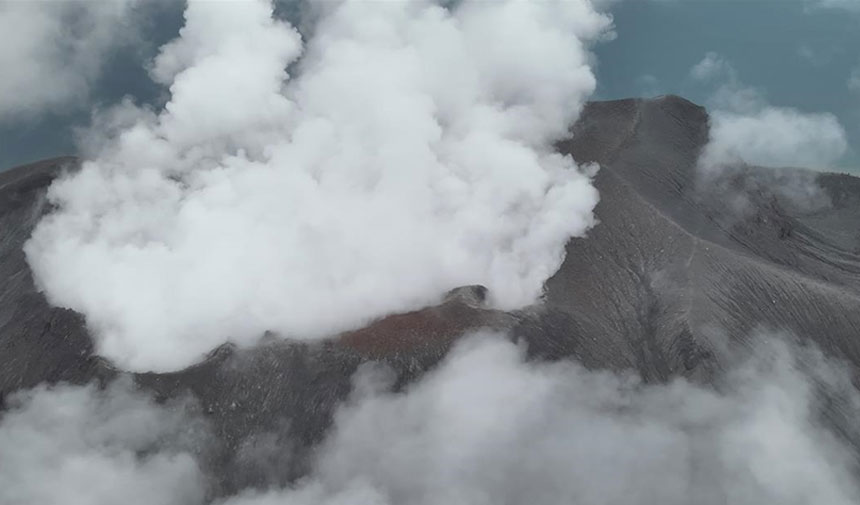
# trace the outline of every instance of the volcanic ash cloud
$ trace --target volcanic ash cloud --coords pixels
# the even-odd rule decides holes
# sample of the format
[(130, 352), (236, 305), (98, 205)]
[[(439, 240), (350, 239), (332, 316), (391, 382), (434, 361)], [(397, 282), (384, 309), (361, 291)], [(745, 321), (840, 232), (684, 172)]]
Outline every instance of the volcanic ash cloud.
[(459, 2), (448, 8), (429, 2), (322, 2), (310, 6), (315, 23), (306, 44), (290, 25), (275, 18), (269, 1), (236, 2), (189, 1), (179, 38), (162, 47), (152, 67), (152, 77), (169, 88), (169, 102), (158, 112), (126, 104), (102, 122), (100, 149), (76, 172), (53, 184), (48, 197), (57, 210), (40, 223), (25, 250), (38, 283), (52, 303), (84, 313), (100, 354), (129, 369), (161, 371), (186, 367), (224, 341), (250, 345), (268, 330), (290, 338), (317, 338), (360, 325), (375, 317), (432, 303), (451, 287), (480, 283), (490, 288), (495, 306), (508, 310), (535, 302), (545, 280), (560, 266), (568, 237), (583, 234), (592, 224), (597, 195), (589, 179), (592, 170), (554, 152), (552, 142), (565, 135), (595, 85), (587, 48), (609, 30), (611, 22), (584, 0), (528, 2)]

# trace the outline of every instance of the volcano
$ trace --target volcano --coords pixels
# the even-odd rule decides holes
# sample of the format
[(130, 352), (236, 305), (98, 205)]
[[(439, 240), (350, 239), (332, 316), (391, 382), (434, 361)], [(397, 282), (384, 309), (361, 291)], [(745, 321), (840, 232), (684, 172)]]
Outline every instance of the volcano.
[[(395, 388), (402, 387), (436, 365), (461, 336), (484, 327), (502, 331), (524, 344), (529, 357), (536, 360), (576, 360), (588, 368), (635, 372), (647, 382), (662, 383), (681, 376), (707, 385), (744, 349), (753, 347), (764, 329), (814, 343), (827, 355), (847, 362), (855, 371), (860, 364), (860, 206), (860, 179), (848, 175), (747, 166), (728, 169), (718, 177), (703, 177), (697, 161), (709, 138), (707, 110), (676, 96), (588, 103), (569, 138), (557, 144), (558, 151), (572, 155), (578, 163), (596, 162), (600, 167), (593, 181), (601, 196), (595, 213), (599, 222), (586, 237), (570, 239), (562, 267), (547, 283), (541, 304), (516, 312), (501, 312), (487, 305), (483, 286), (456, 287), (439, 305), (381, 319), (367, 326), (318, 342), (298, 342), (262, 335), (259, 346), (245, 350), (223, 345), (201, 363), (176, 373), (128, 374), (97, 356), (83, 318), (70, 310), (50, 306), (33, 281), (22, 248), (40, 218), (51, 210), (44, 195), (54, 177), (77, 166), (76, 158), (53, 158), (0, 173), (0, 223), (5, 231), (0, 247), (0, 348), (0, 398), (44, 382), (106, 383), (126, 375), (161, 400), (190, 395), (213, 426), (219, 443), (207, 456), (208, 471), (216, 476), (219, 495), (254, 485), (292, 481), (307, 472), (307, 455), (327, 432), (335, 407), (349, 395), (353, 373), (368, 362), (385, 362), (396, 374)], [(296, 457), (274, 476), (236, 458), (237, 448), (248, 439), (271, 432), (294, 441)], [(800, 199), (785, 188), (800, 181), (815, 189), (815, 198)], [(828, 412), (834, 423), (842, 423), (837, 404)]]

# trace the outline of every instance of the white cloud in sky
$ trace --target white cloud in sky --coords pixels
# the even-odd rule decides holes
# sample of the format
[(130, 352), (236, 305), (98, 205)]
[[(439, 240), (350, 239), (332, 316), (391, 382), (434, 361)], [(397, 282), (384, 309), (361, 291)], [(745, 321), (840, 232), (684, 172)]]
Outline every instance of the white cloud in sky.
[(701, 156), (700, 165), (706, 171), (719, 171), (723, 166), (745, 164), (780, 167), (798, 167), (814, 169), (826, 169), (832, 167), (846, 153), (848, 146), (845, 129), (832, 113), (811, 113), (788, 107), (775, 106), (768, 103), (763, 91), (744, 84), (733, 66), (719, 54), (710, 52), (690, 70), (690, 78), (715, 87), (708, 104), (711, 121), (709, 142)]
[(0, 31), (3, 35), (4, 44), (0, 44), (0, 66), (3, 70), (0, 80), (0, 122), (25, 119), (47, 112), (59, 112), (84, 104), (93, 81), (98, 78), (108, 56), (119, 46), (132, 41), (137, 35), (133, 15), (137, 0), (84, 1), (72, 0), (34, 1), (2, 0), (0, 4)]

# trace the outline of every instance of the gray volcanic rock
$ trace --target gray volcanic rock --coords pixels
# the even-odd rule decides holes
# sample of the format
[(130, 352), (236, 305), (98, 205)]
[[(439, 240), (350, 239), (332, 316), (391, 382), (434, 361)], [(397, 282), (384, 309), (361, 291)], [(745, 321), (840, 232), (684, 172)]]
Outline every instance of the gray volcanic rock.
[(74, 158), (60, 158), (27, 165), (0, 173), (0, 227), (4, 231), (0, 243), (0, 341), (0, 354), (4, 362), (0, 370), (0, 400), (9, 393), (18, 389), (33, 387), (43, 381), (55, 382), (60, 381), (85, 382), (103, 374), (106, 370), (100, 360), (92, 356), (93, 347), (80, 316), (69, 310), (50, 307), (44, 297), (35, 287), (22, 248), (40, 218), (46, 210), (45, 191), (60, 169), (75, 163)]
[[(550, 311), (570, 315), (594, 341), (587, 345), (611, 347), (615, 358), (597, 365), (635, 368), (648, 380), (664, 380), (674, 375), (706, 377), (720, 366), (720, 356), (729, 344), (749, 345), (760, 328), (788, 332), (802, 339), (813, 339), (825, 352), (860, 365), (860, 258), (855, 252), (860, 235), (857, 179), (846, 175), (808, 174), (810, 185), (816, 181), (833, 205), (815, 209), (800, 209), (782, 194), (772, 170), (752, 167), (731, 176), (736, 179), (730, 189), (718, 184), (703, 187), (696, 168), (697, 156), (707, 140), (708, 124), (705, 110), (674, 96), (647, 101), (631, 100), (589, 104), (571, 139), (559, 147), (582, 161), (598, 161), (602, 167), (595, 182), (602, 199), (595, 211), (601, 223), (586, 237), (569, 242), (565, 264), (547, 284), (546, 303)], [(748, 208), (739, 211), (727, 203), (733, 195), (727, 191), (742, 193)]]
[[(213, 427), (218, 443), (204, 457), (215, 482), (214, 495), (245, 487), (292, 480), (306, 472), (307, 454), (329, 427), (334, 407), (350, 393), (352, 374), (366, 362), (384, 362), (394, 371), (398, 388), (436, 364), (460, 335), (482, 327), (503, 330), (526, 341), (529, 355), (541, 359), (576, 358), (589, 368), (634, 369), (647, 381), (664, 381), (677, 375), (707, 382), (726, 365), (735, 348), (750, 346), (761, 328), (783, 331), (816, 342), (826, 353), (860, 366), (860, 229), (860, 180), (849, 176), (794, 171), (803, 182), (821, 187), (815, 203), (797, 201), (785, 189), (785, 172), (749, 167), (715, 179), (702, 179), (695, 164), (708, 138), (708, 118), (704, 108), (672, 96), (653, 99), (589, 103), (569, 138), (557, 146), (580, 162), (597, 161), (601, 167), (594, 181), (602, 198), (595, 211), (600, 223), (584, 238), (571, 239), (563, 267), (547, 283), (545, 300), (540, 306), (512, 314), (485, 308), (486, 289), (476, 286), (455, 289), (439, 306), (384, 318), (364, 328), (317, 343), (295, 343), (267, 337), (253, 350), (223, 346), (202, 363), (174, 374), (137, 374), (136, 381), (162, 399), (190, 394)], [(82, 383), (107, 380), (121, 373), (95, 355), (82, 318), (70, 311), (51, 307), (35, 287), (21, 248), (46, 208), (44, 194), (55, 174), (76, 161), (66, 158), (28, 165), (0, 174), (0, 219), (4, 232), (0, 248), (0, 336), (0, 397), (44, 381)], [(243, 459), (247, 446), (286, 444), (291, 450), (272, 452), (276, 466)], [(841, 426), (838, 407), (829, 411), (833, 421)]]

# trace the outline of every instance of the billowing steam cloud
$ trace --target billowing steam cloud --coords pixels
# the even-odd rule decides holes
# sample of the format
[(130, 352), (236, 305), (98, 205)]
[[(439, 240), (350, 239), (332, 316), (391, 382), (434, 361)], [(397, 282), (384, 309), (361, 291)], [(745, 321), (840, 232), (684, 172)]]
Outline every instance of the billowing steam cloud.
[(802, 167), (814, 169), (825, 169), (830, 167), (844, 155), (848, 146), (845, 130), (834, 115), (827, 113), (806, 113), (796, 109), (769, 105), (759, 90), (743, 85), (731, 64), (715, 53), (710, 53), (690, 71), (691, 78), (704, 82), (712, 81), (720, 83), (709, 103), (711, 120), (710, 141), (700, 159), (701, 166), (707, 171), (718, 171), (726, 166), (744, 163), (752, 165), (776, 167)]
[(446, 9), (433, 2), (322, 2), (313, 5), (317, 21), (305, 46), (294, 28), (273, 18), (269, 1), (251, 0), (240, 2), (189, 1), (180, 37), (162, 48), (151, 74), (170, 88), (171, 98), (162, 111), (124, 110), (122, 127), (104, 133), (113, 139), (77, 173), (53, 185), (48, 198), (59, 210), (39, 225), (26, 249), (32, 269), (51, 302), (84, 313), (102, 354), (128, 369), (181, 369), (226, 340), (248, 345), (267, 331), (298, 338), (310, 338), (350, 328), (379, 315), (431, 303), (451, 287), (479, 283), (488, 286), (498, 307), (509, 309), (532, 303), (562, 260), (565, 241), (588, 230), (597, 196), (586, 169), (555, 153), (550, 144), (565, 133), (595, 85), (586, 45), (606, 32), (611, 22), (586, 0), (458, 2)]
[[(372, 368), (359, 374), (352, 400), (338, 412), (334, 429), (323, 444), (310, 474), (290, 489), (248, 490), (218, 502), (224, 505), (330, 504), (334, 505), (574, 503), (581, 505), (664, 505), (855, 504), (860, 497), (851, 473), (856, 469), (848, 451), (821, 422), (819, 387), (844, 392), (850, 385), (840, 371), (829, 367), (818, 353), (777, 344), (763, 346), (749, 360), (727, 374), (714, 390), (680, 380), (666, 385), (643, 385), (634, 376), (588, 371), (573, 363), (544, 364), (524, 362), (522, 350), (506, 340), (483, 335), (460, 344), (442, 366), (402, 393), (389, 393), (386, 374)], [(154, 503), (199, 504), (200, 498), (186, 486), (203, 482), (185, 452), (145, 452), (136, 463), (127, 450), (152, 439), (133, 436), (142, 421), (165, 417), (161, 409), (129, 413), (104, 407), (114, 401), (109, 393), (94, 404), (92, 390), (37, 391), (0, 422), (0, 439), (14, 448), (37, 447), (36, 455), (50, 454), (54, 459), (29, 457), (24, 450), (0, 453), (0, 463), (25, 466), (26, 476), (51, 477), (39, 470), (91, 460), (106, 463), (90, 471), (118, 472), (133, 467), (141, 477), (130, 486), (147, 486), (147, 493), (162, 493)], [(12, 478), (3, 489), (12, 489), (26, 503), (60, 503), (48, 500), (26, 501), (46, 491)], [(56, 494), (83, 489), (96, 495), (111, 481), (96, 481), (84, 489), (71, 480), (51, 481)], [(93, 433), (74, 431), (82, 421), (96, 428)], [(79, 493), (80, 503), (101, 503)], [(170, 466), (181, 471), (160, 472)], [(60, 427), (69, 419), (73, 428)], [(164, 493), (177, 492), (172, 501)]]
[(131, 38), (135, 32), (133, 23), (129, 23), (137, 0), (85, 1), (76, 0), (32, 1), (1, 0), (0, 5), (0, 31), (5, 41), (0, 47), (0, 68), (4, 69), (0, 82), (0, 120), (17, 120), (49, 110), (57, 111), (85, 98), (93, 81), (97, 78), (107, 55), (114, 49)]

